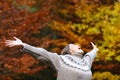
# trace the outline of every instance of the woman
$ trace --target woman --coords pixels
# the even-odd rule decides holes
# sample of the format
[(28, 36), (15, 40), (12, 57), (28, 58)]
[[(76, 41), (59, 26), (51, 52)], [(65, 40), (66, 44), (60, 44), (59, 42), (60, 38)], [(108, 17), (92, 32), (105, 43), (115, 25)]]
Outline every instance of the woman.
[(19, 45), (23, 46), (23, 51), (27, 51), (28, 53), (28, 50), (30, 54), (34, 56), (35, 56), (36, 59), (40, 60), (42, 56), (51, 62), (54, 66), (57, 71), (57, 80), (91, 80), (92, 76), (91, 68), (92, 64), (93, 61), (96, 55), (96, 53), (98, 50), (98, 49), (91, 41), (91, 44), (93, 48), (90, 52), (86, 53), (83, 57), (84, 51), (77, 45), (73, 44), (69, 44), (65, 47), (61, 53), (61, 55), (59, 55), (56, 53), (49, 52), (46, 50), (42, 48), (34, 47), (22, 42), (21, 40), (15, 37), (13, 38), (16, 40), (7, 40), (5, 41), (6, 45), (7, 46), (11, 47)]

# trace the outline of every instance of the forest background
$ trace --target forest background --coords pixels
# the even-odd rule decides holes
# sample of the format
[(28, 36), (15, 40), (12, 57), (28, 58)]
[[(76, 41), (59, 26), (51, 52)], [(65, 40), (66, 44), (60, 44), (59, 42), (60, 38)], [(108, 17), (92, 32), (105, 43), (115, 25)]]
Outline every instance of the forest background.
[(120, 45), (120, 4), (119, 0), (0, 0), (0, 80), (56, 80), (56, 72), (50, 67), (42, 62), (35, 59), (28, 54), (24, 52), (20, 51), (20, 46), (9, 48), (5, 46), (4, 41), (8, 39), (13, 39), (13, 35), (19, 38), (24, 42), (37, 47), (42, 47), (49, 51), (53, 52), (57, 52), (59, 55), (61, 51), (67, 44), (71, 43), (80, 44), (80, 45), (85, 52), (91, 51), (92, 47), (89, 42), (94, 42), (98, 47), (99, 48), (99, 52), (97, 53), (97, 57), (94, 62), (93, 65), (92, 69), (93, 75), (92, 80), (120, 80)]

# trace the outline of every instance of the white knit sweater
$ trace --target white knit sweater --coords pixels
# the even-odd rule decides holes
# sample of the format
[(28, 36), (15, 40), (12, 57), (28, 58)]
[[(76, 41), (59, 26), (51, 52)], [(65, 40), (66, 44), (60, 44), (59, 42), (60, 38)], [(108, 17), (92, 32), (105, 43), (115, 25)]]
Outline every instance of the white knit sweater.
[(63, 55), (59, 55), (56, 53), (49, 52), (46, 50), (42, 48), (39, 48), (31, 46), (25, 43), (24, 42), (24, 46), (23, 50), (25, 51), (29, 51), (30, 54), (34, 56), (36, 57), (34, 58), (40, 59), (41, 56), (45, 57), (47, 60), (51, 61), (55, 68), (56, 68), (57, 72), (57, 80), (91, 80), (92, 76), (91, 67), (93, 61), (96, 55), (97, 50), (95, 49), (92, 50), (85, 55), (84, 56), (82, 59), (80, 56), (76, 55), (69, 55), (71, 54)]

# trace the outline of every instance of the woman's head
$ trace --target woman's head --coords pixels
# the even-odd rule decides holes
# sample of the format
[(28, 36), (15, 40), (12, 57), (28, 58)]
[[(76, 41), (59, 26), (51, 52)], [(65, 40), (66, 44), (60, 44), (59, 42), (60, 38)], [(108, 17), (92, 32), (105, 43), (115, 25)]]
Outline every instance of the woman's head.
[(68, 44), (62, 51), (61, 53), (64, 54), (82, 54), (83, 56), (84, 52), (80, 47), (79, 45), (73, 44)]

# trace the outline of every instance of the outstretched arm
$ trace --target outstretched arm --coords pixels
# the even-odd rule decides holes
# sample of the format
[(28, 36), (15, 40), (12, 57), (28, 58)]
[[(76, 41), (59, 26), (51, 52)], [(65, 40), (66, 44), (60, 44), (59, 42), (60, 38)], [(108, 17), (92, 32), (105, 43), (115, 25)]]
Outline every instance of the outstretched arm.
[[(42, 48), (38, 48), (27, 44), (22, 42), (21, 40), (15, 37), (13, 38), (16, 40), (7, 40), (5, 41), (6, 45), (7, 46), (11, 47), (20, 45), (23, 46), (23, 51), (25, 51), (31, 53), (33, 55), (35, 55), (42, 56), (51, 61), (54, 65), (57, 70), (59, 66), (59, 57), (57, 53), (53, 53), (46, 50)], [(39, 56), (38, 59), (40, 59)]]
[(93, 48), (90, 52), (86, 53), (84, 57), (88, 62), (88, 64), (89, 62), (91, 67), (93, 61), (96, 56), (96, 54), (99, 49), (95, 46), (93, 42), (91, 42), (91, 44)]
[[(6, 42), (5, 40), (6, 46), (10, 47), (19, 46), (17, 45), (24, 46), (24, 43), (19, 39), (15, 37), (12, 37), (16, 40), (6, 40)], [(39, 56), (35, 54), (29, 54), (32, 56), (36, 58), (36, 60)], [(26, 52), (27, 52), (27, 51), (26, 50)]]

